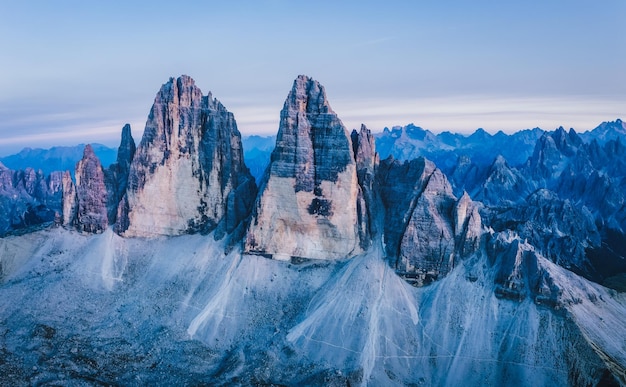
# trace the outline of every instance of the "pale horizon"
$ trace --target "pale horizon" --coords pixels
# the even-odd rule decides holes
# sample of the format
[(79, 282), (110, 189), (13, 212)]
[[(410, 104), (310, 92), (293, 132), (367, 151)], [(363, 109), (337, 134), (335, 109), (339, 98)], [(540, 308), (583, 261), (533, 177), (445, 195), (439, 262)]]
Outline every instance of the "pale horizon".
[(309, 5), (279, 0), (252, 1), (245, 6), (193, 1), (170, 2), (152, 1), (149, 8), (140, 4), (96, 4), (67, 0), (62, 6), (44, 1), (0, 3), (0, 33), (7, 38), (0, 41), (3, 54), (0, 103), (0, 156), (15, 153), (23, 148), (98, 143), (115, 146), (124, 123), (131, 123), (134, 139), (139, 142), (155, 94), (169, 78), (189, 74), (205, 95), (211, 92), (235, 116), (241, 135), (276, 135), (280, 112), (295, 76), (306, 73), (324, 85), (332, 107), (349, 130), (364, 124), (374, 132), (411, 123), (436, 133), (447, 131), (470, 134), (480, 127), (490, 133), (515, 131), (537, 127), (549, 131), (561, 126), (583, 132), (626, 115), (626, 73), (622, 70), (626, 57), (626, 36), (620, 28), (626, 15), (626, 2), (619, 0), (592, 2), (576, 0), (561, 4), (531, 1), (518, 4), (456, 1), (429, 3), (401, 1), (383, 5), (367, 1), (337, 3), (323, 0)]

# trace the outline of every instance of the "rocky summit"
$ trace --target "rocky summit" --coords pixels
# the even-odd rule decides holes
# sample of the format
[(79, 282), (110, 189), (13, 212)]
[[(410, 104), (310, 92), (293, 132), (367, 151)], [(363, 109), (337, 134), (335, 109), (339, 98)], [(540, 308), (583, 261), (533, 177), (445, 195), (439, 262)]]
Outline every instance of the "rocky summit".
[(105, 181), (109, 194), (107, 204), (107, 214), (110, 224), (116, 223), (117, 211), (119, 204), (124, 196), (127, 188), (130, 170), (130, 166), (136, 150), (135, 142), (132, 136), (130, 124), (126, 124), (122, 130), (121, 141), (117, 153), (117, 158), (116, 162), (110, 165), (105, 171)]
[(64, 204), (63, 212), (66, 217), (64, 220), (64, 224), (75, 227), (78, 231), (89, 233), (102, 233), (108, 226), (107, 207), (106, 207), (108, 195), (104, 179), (104, 172), (99, 160), (95, 154), (91, 145), (85, 145), (83, 159), (78, 162), (76, 166), (76, 184), (74, 185), (69, 178), (68, 173), (64, 175), (63, 183), (64, 193)]
[(329, 104), (323, 86), (313, 79), (301, 75), (296, 79), (280, 114), (280, 124), (275, 147), (255, 205), (255, 212), (245, 240), (245, 252), (268, 255), (278, 259), (288, 259), (292, 257), (322, 259), (334, 259), (357, 255), (361, 251), (357, 221), (357, 199), (360, 189), (358, 184), (356, 167), (350, 135)]
[(221, 233), (233, 231), (247, 215), (256, 193), (256, 185), (243, 160), (240, 134), (233, 116), (221, 103), (210, 94), (204, 96), (191, 77), (183, 75), (164, 84), (157, 94), (148, 118), (143, 136), (130, 165), (126, 194), (120, 203), (117, 213), (118, 220), (116, 230), (120, 234), (129, 237), (152, 237), (160, 235), (176, 235), (193, 232), (209, 232), (216, 229)]
[(408, 162), (399, 162), (391, 157), (383, 161), (378, 177), (380, 181), (380, 193), (385, 212), (384, 225), (384, 237), (387, 259), (397, 272), (410, 282), (419, 285), (424, 285), (444, 276), (456, 266), (462, 258), (466, 258), (479, 250), (481, 238), (484, 232), (477, 206), (465, 192), (458, 201), (445, 175), (431, 162), (422, 157)]

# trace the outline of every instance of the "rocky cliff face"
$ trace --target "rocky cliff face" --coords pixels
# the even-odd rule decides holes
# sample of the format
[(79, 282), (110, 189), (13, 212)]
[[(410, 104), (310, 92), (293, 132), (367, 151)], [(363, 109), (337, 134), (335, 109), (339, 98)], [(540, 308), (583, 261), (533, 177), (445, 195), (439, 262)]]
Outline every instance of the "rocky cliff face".
[(0, 163), (0, 237), (8, 232), (19, 230), (28, 230), (35, 226), (52, 222), (59, 216), (62, 209), (62, 173), (54, 172), (47, 176), (43, 172), (28, 168), (24, 170), (11, 170)]
[(63, 221), (63, 226), (68, 227), (73, 227), (76, 221), (77, 217), (77, 210), (78, 206), (76, 192), (76, 187), (73, 181), (69, 171), (65, 171), (62, 182), (63, 186), (63, 211), (62, 215)]
[[(107, 191), (104, 179), (104, 172), (99, 160), (93, 151), (92, 147), (89, 144), (85, 146), (83, 159), (77, 163), (75, 176), (76, 178), (76, 198), (77, 208), (75, 221), (73, 222), (75, 227), (78, 231), (90, 233), (101, 233), (108, 227), (107, 206)], [(72, 198), (68, 199), (68, 211), (71, 215)], [(69, 194), (71, 197), (71, 188)]]
[(437, 169), (428, 177), (423, 191), (417, 196), (415, 204), (400, 243), (400, 253), (395, 267), (398, 272), (408, 276), (412, 274), (423, 274), (435, 278), (447, 274), (455, 264), (455, 243), (453, 217), (453, 211), (456, 200), (452, 193), (451, 187), (441, 171)]
[(406, 162), (400, 162), (390, 157), (382, 161), (378, 172), (377, 179), (380, 183), (380, 193), (385, 215), (384, 222), (384, 239), (386, 253), (395, 268), (396, 260), (400, 253), (400, 242), (411, 216), (412, 211), (415, 207), (417, 199), (423, 192), (429, 178), (436, 169), (435, 165), (422, 157)]
[(127, 123), (122, 130), (121, 141), (118, 149), (116, 162), (110, 165), (105, 171), (105, 181), (108, 193), (107, 210), (107, 214), (110, 224), (115, 223), (117, 216), (117, 211), (119, 204), (127, 189), (130, 166), (136, 150), (136, 146), (131, 133), (131, 127)]
[(512, 230), (541, 252), (546, 257), (564, 267), (580, 272), (591, 269), (587, 266), (586, 249), (601, 247), (601, 237), (591, 213), (584, 205), (580, 206), (574, 205), (570, 200), (562, 199), (554, 192), (544, 189), (540, 189), (530, 195), (524, 203), (514, 207), (494, 212), (491, 216), (490, 225), (497, 231)]
[(520, 302), (528, 298), (536, 304), (554, 307), (560, 302), (574, 302), (561, 297), (562, 290), (555, 284), (555, 280), (541, 263), (540, 256), (532, 245), (520, 239), (515, 233), (507, 232), (494, 235), (488, 245), (489, 258), (495, 269), (494, 283), (495, 287), (494, 291), (496, 296)]
[(328, 103), (324, 89), (317, 81), (305, 76), (299, 76), (295, 81), (282, 110), (276, 145), (256, 204), (254, 218), (248, 230), (245, 245), (245, 252), (270, 255), (278, 259), (287, 259), (291, 257), (326, 259), (343, 258), (360, 252), (360, 244), (358, 228), (357, 199), (360, 189), (357, 177), (357, 170), (350, 136), (341, 122)]
[(357, 170), (357, 176), (360, 189), (357, 199), (357, 207), (359, 238), (361, 246), (364, 250), (370, 246), (372, 238), (378, 236), (380, 232), (378, 225), (382, 223), (382, 206), (378, 192), (379, 186), (376, 180), (376, 173), (380, 162), (378, 153), (376, 151), (375, 140), (369, 129), (364, 125), (362, 125), (360, 131), (353, 130), (351, 136), (354, 154)]
[(210, 94), (204, 96), (189, 76), (182, 76), (176, 79), (172, 78), (158, 92), (147, 121), (143, 137), (130, 165), (127, 190), (118, 207), (118, 219), (116, 231), (125, 236), (153, 237), (159, 235), (176, 235), (193, 232), (208, 232), (217, 229), (219, 235), (234, 231), (248, 213), (256, 193), (255, 183), (243, 161), (240, 135), (233, 116), (221, 103)]
[(479, 249), (483, 232), (482, 223), (477, 204), (472, 201), (465, 192), (458, 201), (452, 192), (452, 188), (444, 174), (431, 162), (422, 158), (402, 163), (390, 158), (382, 162), (379, 174), (382, 203), (385, 209), (384, 238), (387, 257), (396, 271), (411, 283), (422, 285), (446, 275), (461, 259), (474, 253)]

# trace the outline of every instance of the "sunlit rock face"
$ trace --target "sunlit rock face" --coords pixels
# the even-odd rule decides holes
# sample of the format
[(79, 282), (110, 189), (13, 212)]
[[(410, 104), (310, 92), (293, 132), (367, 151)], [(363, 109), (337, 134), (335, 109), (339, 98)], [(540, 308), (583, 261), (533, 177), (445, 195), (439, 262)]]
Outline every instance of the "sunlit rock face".
[(316, 81), (306, 76), (299, 76), (294, 82), (280, 115), (280, 124), (276, 145), (255, 206), (255, 213), (245, 240), (245, 250), (250, 253), (269, 255), (277, 259), (288, 259), (292, 257), (319, 259), (336, 259), (353, 255), (361, 252), (357, 214), (357, 202), (360, 191), (350, 135), (328, 103), (324, 88)]
[(172, 78), (162, 86), (156, 97), (147, 121), (143, 137), (130, 166), (126, 197), (121, 199), (118, 209), (116, 231), (125, 236), (150, 237), (161, 235), (176, 235), (193, 232), (208, 232), (217, 229), (219, 235), (234, 231), (248, 213), (256, 195), (256, 185), (243, 160), (241, 137), (232, 114), (210, 93), (205, 97), (190, 77), (184, 75), (176, 79)]

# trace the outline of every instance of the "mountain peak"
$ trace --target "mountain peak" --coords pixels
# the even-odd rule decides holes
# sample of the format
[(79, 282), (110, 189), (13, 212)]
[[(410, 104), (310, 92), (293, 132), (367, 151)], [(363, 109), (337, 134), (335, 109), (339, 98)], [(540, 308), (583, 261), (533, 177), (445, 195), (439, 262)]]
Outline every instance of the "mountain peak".
[[(76, 178), (75, 193), (75, 203), (69, 203), (69, 207), (75, 207), (76, 209), (69, 212), (75, 212), (76, 218), (73, 220), (68, 219), (80, 232), (95, 233), (101, 233), (107, 228), (108, 224), (107, 210), (106, 206), (107, 200), (107, 192), (104, 180), (104, 173), (99, 159), (95, 154), (91, 145), (87, 144), (84, 149), (84, 158), (77, 163), (75, 174)], [(64, 191), (64, 196), (71, 197), (71, 188), (67, 196)]]
[(335, 114), (328, 103), (324, 87), (317, 81), (305, 75), (299, 75), (294, 81), (292, 88), (284, 104), (284, 110), (291, 110), (309, 114)]
[(596, 139), (602, 145), (611, 140), (614, 140), (619, 138), (626, 139), (626, 125), (619, 117), (614, 121), (607, 121), (603, 122), (591, 131), (588, 131), (583, 134), (583, 138), (589, 143), (592, 139)]
[[(130, 165), (126, 199), (120, 202), (117, 232), (129, 236), (177, 235), (192, 232), (209, 232), (221, 225), (229, 233), (238, 225), (245, 207), (252, 203), (243, 197), (256, 194), (256, 187), (243, 160), (241, 138), (233, 116), (210, 94), (204, 96), (191, 77), (183, 75), (163, 84), (156, 96), (146, 124), (143, 137)], [(247, 187), (239, 192), (240, 186)]]
[(280, 114), (281, 118), (275, 147), (264, 179), (265, 183), (257, 199), (255, 218), (248, 229), (245, 250), (250, 253), (269, 255), (277, 259), (288, 259), (292, 257), (322, 259), (337, 259), (351, 256), (360, 252), (358, 230), (354, 227), (357, 223), (357, 198), (359, 189), (352, 141), (347, 130), (328, 104), (323, 86), (307, 76), (298, 76)]
[(96, 157), (92, 146), (91, 144), (86, 144), (88, 145), (85, 145), (83, 153), (83, 159), (92, 158)]

